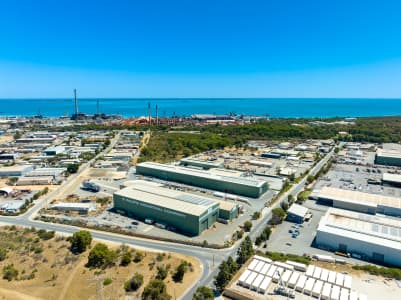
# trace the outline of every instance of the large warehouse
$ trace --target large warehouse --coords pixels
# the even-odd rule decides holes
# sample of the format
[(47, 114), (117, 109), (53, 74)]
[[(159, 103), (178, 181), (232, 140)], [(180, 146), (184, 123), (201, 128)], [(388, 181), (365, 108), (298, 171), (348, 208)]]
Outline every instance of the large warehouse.
[(391, 219), (391, 218), (375, 216), (333, 208), (330, 208), (321, 219), (317, 231), (315, 242), (318, 247), (334, 251), (340, 251), (346, 253), (354, 253), (360, 255), (364, 259), (396, 266), (401, 266), (401, 220)]
[[(226, 211), (224, 206), (220, 215), (220, 203), (209, 198), (191, 194), (159, 186), (153, 183), (147, 184), (140, 180), (138, 184), (132, 183), (127, 187), (114, 193), (114, 209), (118, 211), (123, 211), (129, 216), (133, 216), (143, 220), (150, 219), (155, 222), (176, 229), (176, 230), (192, 236), (198, 235), (213, 225), (219, 217), (226, 218), (236, 217), (237, 213), (231, 211), (233, 207), (229, 206), (230, 211)], [(235, 209), (239, 209), (235, 204)]]
[(224, 175), (211, 171), (192, 169), (178, 166), (161, 164), (150, 162), (145, 162), (136, 165), (136, 170), (138, 174), (156, 177), (165, 180), (169, 180), (214, 190), (250, 197), (257, 198), (259, 197), (268, 190), (268, 186), (267, 182), (263, 180), (232, 175)]
[(378, 149), (376, 153), (375, 162), (376, 164), (392, 166), (401, 166), (401, 151), (397, 150), (389, 149)]
[(401, 217), (401, 198), (399, 198), (367, 193), (330, 187), (323, 187), (318, 194), (318, 200), (338, 208), (371, 214), (383, 214), (393, 216)]

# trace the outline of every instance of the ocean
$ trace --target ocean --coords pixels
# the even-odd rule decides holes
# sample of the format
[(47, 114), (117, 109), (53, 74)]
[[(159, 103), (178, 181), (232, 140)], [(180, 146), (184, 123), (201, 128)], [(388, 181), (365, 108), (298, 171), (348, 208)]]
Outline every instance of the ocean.
[[(97, 100), (99, 100), (99, 108), (101, 113), (122, 115), (126, 117), (135, 117), (147, 115), (148, 102), (150, 102), (153, 116), (155, 113), (155, 108), (157, 104), (160, 117), (176, 115), (177, 116), (189, 116), (193, 114), (227, 114), (232, 112), (237, 114), (267, 116), (274, 118), (299, 118), (304, 117), (311, 118), (340, 117), (385, 116), (401, 115), (401, 99), (339, 99), (315, 98), (311, 99), (303, 98), (263, 98), (219, 99), (215, 98), (199, 99), (194, 98), (182, 99), (101, 99), (78, 99), (79, 112), (93, 114), (97, 112)], [(30, 116), (40, 114), (47, 117), (53, 117), (71, 115), (74, 111), (74, 99), (0, 99), (0, 116)]]

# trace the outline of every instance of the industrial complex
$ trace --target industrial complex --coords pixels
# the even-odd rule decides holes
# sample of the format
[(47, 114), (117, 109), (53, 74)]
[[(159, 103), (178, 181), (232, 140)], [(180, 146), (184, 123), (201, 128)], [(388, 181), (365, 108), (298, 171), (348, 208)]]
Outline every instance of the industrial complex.
[(144, 220), (148, 223), (154, 223), (163, 228), (168, 228), (174, 231), (182, 232), (191, 235), (199, 235), (205, 230), (209, 228), (220, 218), (229, 220), (238, 216), (238, 206), (228, 202), (218, 201), (205, 197), (174, 190), (152, 183), (141, 181), (136, 184), (132, 184), (121, 190), (114, 193), (114, 209), (118, 211), (122, 211), (128, 215)]
[(223, 175), (210, 171), (188, 168), (179, 166), (162, 164), (150, 162), (145, 162), (143, 163), (137, 164), (136, 169), (137, 173), (143, 175), (155, 177), (165, 180), (169, 180), (220, 191), (248, 197), (257, 198), (259, 197), (268, 190), (268, 185), (266, 181), (249, 177), (235, 176), (227, 172), (227, 175)]

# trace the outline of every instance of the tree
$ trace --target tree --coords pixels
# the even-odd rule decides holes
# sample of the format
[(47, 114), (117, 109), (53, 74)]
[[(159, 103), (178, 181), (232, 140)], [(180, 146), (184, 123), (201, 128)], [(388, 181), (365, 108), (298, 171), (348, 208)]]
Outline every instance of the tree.
[(274, 225), (281, 224), (284, 219), (286, 214), (284, 210), (281, 208), (276, 208), (272, 210), (272, 217), (270, 221), (271, 224)]
[(72, 174), (77, 173), (77, 172), (79, 168), (79, 164), (69, 164), (68, 163), (67, 168), (68, 173)]
[(1, 249), (0, 247), (0, 261), (2, 261), (6, 259), (7, 255), (7, 249), (2, 247)]
[(166, 285), (165, 284), (162, 280), (156, 279), (152, 279), (149, 283), (144, 289), (143, 293), (142, 294), (142, 300), (170, 300), (171, 296), (167, 293)]
[(237, 252), (237, 264), (239, 265), (243, 265), (254, 253), (253, 245), (252, 241), (249, 236), (246, 236), (244, 240), (240, 245)]
[(143, 258), (144, 254), (142, 252), (138, 251), (135, 253), (134, 262), (136, 263), (140, 262)]
[(312, 175), (308, 175), (307, 178), (307, 182), (308, 184), (312, 183), (315, 179), (316, 178)]
[(249, 232), (251, 230), (252, 226), (252, 222), (248, 221), (245, 221), (243, 225), (244, 231)]
[(144, 281), (143, 275), (138, 273), (135, 273), (133, 277), (127, 281), (125, 282), (124, 287), (127, 292), (134, 291), (138, 290), (142, 285)]
[(215, 276), (214, 284), (216, 288), (221, 293), (232, 278), (232, 275), (230, 271), (230, 268), (227, 262), (225, 261), (223, 261), (219, 266), (219, 271), (216, 277)]
[(229, 271), (231, 274), (235, 274), (237, 272), (238, 268), (238, 266), (235, 260), (230, 256), (227, 260), (227, 263)]
[(212, 289), (205, 286), (200, 286), (202, 287), (198, 287), (194, 295), (193, 296), (192, 300), (213, 300), (214, 298), (214, 294)]
[(182, 282), (184, 276), (188, 268), (188, 263), (186, 261), (182, 261), (178, 267), (176, 268), (175, 272), (172, 277), (175, 282)]
[(88, 261), (86, 265), (88, 267), (93, 267), (97, 268), (98, 267), (105, 268), (113, 264), (114, 264), (115, 261), (117, 257), (117, 253), (114, 251), (108, 248), (107, 245), (103, 244), (104, 243), (100, 243), (91, 249), (91, 250), (88, 256)]
[(121, 258), (121, 263), (120, 261), (121, 266), (126, 266), (130, 264), (132, 260), (132, 256), (131, 251), (128, 250), (124, 252)]
[(71, 245), (71, 251), (74, 253), (83, 253), (89, 247), (90, 247), (92, 241), (92, 237), (90, 232), (85, 230), (80, 230), (82, 231), (75, 232), (72, 237), (68, 238)]
[(257, 211), (253, 213), (252, 218), (254, 220), (256, 220), (260, 218), (261, 217), (261, 213), (258, 211)]
[(280, 203), (281, 208), (285, 211), (287, 211), (289, 207), (289, 206), (288, 202), (284, 201)]

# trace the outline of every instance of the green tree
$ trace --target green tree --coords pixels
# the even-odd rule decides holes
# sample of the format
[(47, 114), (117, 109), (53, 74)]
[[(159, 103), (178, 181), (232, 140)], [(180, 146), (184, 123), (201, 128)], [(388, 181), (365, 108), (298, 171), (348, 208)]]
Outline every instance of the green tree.
[(128, 251), (125, 251), (122, 255), (120, 263), (122, 266), (126, 266), (130, 264), (132, 260), (132, 256), (131, 251), (127, 250)]
[(215, 286), (218, 291), (220, 292), (224, 291), (224, 289), (230, 281), (231, 280), (233, 275), (232, 274), (230, 271), (230, 268), (227, 262), (225, 261), (223, 261), (219, 266), (219, 271), (215, 278), (214, 283)]
[(240, 245), (237, 252), (237, 264), (241, 266), (242, 265), (253, 255), (254, 255), (253, 243), (249, 236), (246, 236), (244, 240)]
[(272, 217), (270, 221), (271, 224), (274, 225), (281, 224), (284, 219), (286, 215), (285, 211), (281, 208), (276, 208), (272, 210)]
[(246, 221), (245, 223), (244, 221), (243, 227), (244, 231), (249, 232), (251, 230), (252, 226), (252, 222), (250, 221)]
[(142, 252), (138, 251), (135, 253), (134, 262), (137, 263), (139, 262), (143, 259), (144, 255)]
[(167, 289), (165, 284), (162, 280), (156, 279), (152, 279), (144, 289), (143, 293), (142, 294), (142, 300), (170, 300), (171, 296), (167, 293)]
[(138, 273), (135, 273), (133, 277), (127, 281), (125, 282), (124, 287), (127, 292), (134, 291), (138, 290), (142, 285), (144, 281), (143, 275)]
[(316, 178), (312, 175), (308, 175), (307, 178), (307, 182), (308, 184), (312, 183), (315, 179)]
[(254, 220), (256, 220), (260, 218), (261, 216), (261, 212), (257, 211), (253, 213), (252, 218)]
[(77, 173), (77, 172), (79, 168), (79, 164), (69, 164), (68, 163), (67, 168), (68, 173), (72, 174)]
[(88, 261), (86, 265), (87, 267), (104, 268), (111, 266), (115, 261), (117, 257), (117, 253), (114, 251), (108, 248), (107, 245), (103, 244), (104, 243), (100, 243), (95, 245), (91, 250), (88, 256)]
[(212, 289), (205, 286), (200, 286), (202, 287), (198, 287), (194, 295), (193, 296), (192, 300), (213, 300), (214, 298), (214, 294)]
[(71, 251), (74, 253), (83, 253), (89, 247), (90, 247), (92, 241), (92, 237), (90, 232), (85, 230), (80, 230), (82, 231), (75, 232), (72, 237), (68, 238), (71, 245)]
[(188, 263), (186, 261), (182, 261), (177, 267), (172, 277), (175, 282), (182, 282), (184, 276), (187, 271), (188, 267)]

